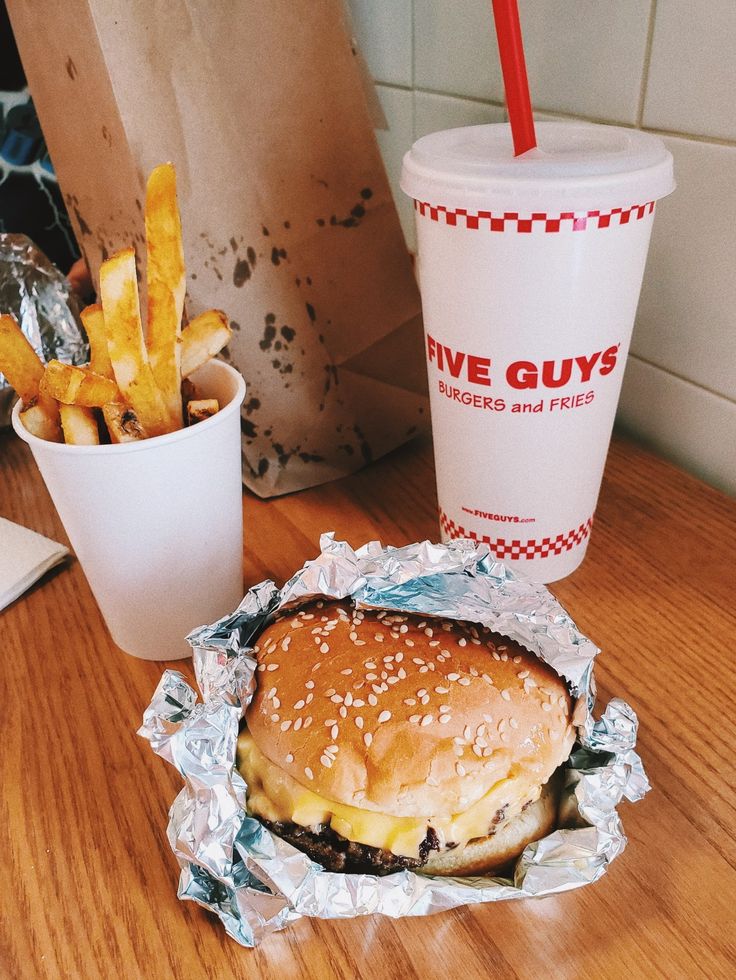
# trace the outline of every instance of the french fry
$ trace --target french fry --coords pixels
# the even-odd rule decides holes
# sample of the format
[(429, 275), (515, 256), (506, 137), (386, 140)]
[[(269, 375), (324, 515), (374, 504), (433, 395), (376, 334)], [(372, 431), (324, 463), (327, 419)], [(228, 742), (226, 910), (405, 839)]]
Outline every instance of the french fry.
[(219, 410), (219, 403), (217, 399), (202, 399), (200, 400), (190, 400), (187, 404), (187, 424), (192, 425), (216, 414)]
[(182, 330), (181, 345), (181, 377), (186, 378), (223, 349), (233, 335), (226, 314), (218, 310), (207, 310), (196, 317)]
[(40, 392), (40, 384), (44, 374), (44, 365), (12, 316), (3, 314), (0, 318), (0, 370), (5, 376), (20, 398), (25, 409), (19, 414), (26, 428), (33, 434), (48, 441), (61, 442), (62, 438), (59, 420), (58, 406), (53, 399)]
[(118, 387), (114, 380), (95, 373), (87, 368), (74, 366), (52, 359), (47, 365), (40, 383), (40, 392), (64, 404), (80, 406), (88, 408), (99, 407), (120, 397)]
[(39, 393), (36, 399), (32, 400), (26, 409), (20, 412), (20, 418), (24, 426), (32, 435), (44, 440), (58, 443), (63, 442), (63, 437), (60, 422), (59, 409), (57, 403), (46, 395)]
[(101, 304), (92, 304), (81, 311), (81, 317), (90, 345), (90, 362), (89, 366), (92, 371), (107, 378), (113, 379), (114, 376), (107, 346), (107, 340), (105, 332), (104, 316)]
[(109, 354), (117, 384), (124, 398), (131, 406), (144, 429), (152, 436), (162, 434), (169, 430), (163, 399), (154, 379), (143, 337), (136, 274), (134, 249), (128, 248), (116, 254), (102, 264), (100, 271), (100, 289)]
[(112, 443), (116, 444), (137, 441), (148, 437), (135, 413), (129, 406), (118, 402), (111, 402), (102, 407), (103, 416)]
[(62, 429), (65, 443), (73, 445), (98, 445), (100, 440), (96, 416), (93, 409), (77, 405), (62, 404), (59, 408)]
[(3, 314), (0, 318), (0, 370), (5, 376), (20, 398), (24, 405), (28, 405), (38, 395), (40, 382), (44, 372), (44, 365), (12, 316)]
[(171, 429), (182, 428), (182, 408), (180, 392), (181, 323), (186, 287), (186, 282), (180, 218), (176, 195), (176, 174), (173, 164), (167, 163), (154, 169), (147, 182), (145, 213), (146, 241), (147, 245), (148, 349), (153, 375), (162, 394)]

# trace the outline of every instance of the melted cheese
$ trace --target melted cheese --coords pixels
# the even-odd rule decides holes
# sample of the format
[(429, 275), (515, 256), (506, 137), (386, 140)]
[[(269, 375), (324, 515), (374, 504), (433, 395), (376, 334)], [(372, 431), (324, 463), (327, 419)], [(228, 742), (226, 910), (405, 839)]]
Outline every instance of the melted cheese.
[(493, 818), (499, 809), (507, 807), (505, 818), (519, 812), (523, 804), (539, 797), (539, 788), (521, 787), (518, 780), (505, 779), (498, 782), (479, 800), (464, 812), (450, 816), (398, 817), (362, 809), (326, 799), (305, 787), (267, 759), (256, 746), (250, 734), (245, 730), (239, 735), (237, 765), (248, 785), (247, 800), (249, 812), (272, 822), (292, 822), (305, 827), (328, 825), (337, 833), (350, 840), (405, 856), (418, 857), (420, 845), (431, 825), (438, 837), (442, 848), (448, 843), (463, 844), (474, 838), (488, 835)]

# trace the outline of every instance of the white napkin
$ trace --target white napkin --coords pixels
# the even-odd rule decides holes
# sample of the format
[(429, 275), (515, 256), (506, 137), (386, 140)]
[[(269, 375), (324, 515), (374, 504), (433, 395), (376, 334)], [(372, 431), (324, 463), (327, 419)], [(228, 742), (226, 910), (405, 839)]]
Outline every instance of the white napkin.
[(17, 598), (46, 572), (64, 559), (69, 553), (67, 548), (31, 530), (0, 517), (0, 611)]

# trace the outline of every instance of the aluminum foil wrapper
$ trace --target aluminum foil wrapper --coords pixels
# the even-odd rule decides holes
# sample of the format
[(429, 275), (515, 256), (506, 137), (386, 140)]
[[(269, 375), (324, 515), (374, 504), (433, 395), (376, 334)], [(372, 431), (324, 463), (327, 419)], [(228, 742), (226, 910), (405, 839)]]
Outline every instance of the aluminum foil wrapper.
[[(85, 363), (88, 359), (88, 347), (85, 335), (79, 324), (79, 311), (77, 301), (66, 278), (26, 236), (17, 234), (0, 234), (0, 313), (13, 315), (32, 346), (44, 361), (54, 358), (75, 364)], [(9, 426), (14, 393), (4, 376), (0, 372), (0, 427)]]
[[(616, 808), (622, 797), (635, 802), (650, 788), (635, 747), (638, 721), (633, 710), (622, 700), (612, 699), (597, 722), (592, 714), (595, 697), (592, 668), (598, 649), (584, 636), (546, 587), (527, 583), (490, 555), (488, 547), (464, 539), (441, 545), (424, 542), (396, 549), (372, 541), (356, 551), (328, 534), (321, 537), (321, 554), (302, 568), (280, 590), (269, 580), (252, 589), (232, 615), (189, 634), (202, 701), (179, 672), (168, 670), (163, 675), (139, 730), (156, 752), (177, 768), (186, 783), (171, 807), (168, 838), (181, 867), (178, 897), (196, 902), (218, 914), (230, 936), (250, 947), (299, 916), (343, 918), (379, 912), (392, 917), (429, 914), (462, 905), (553, 894), (596, 881), (627, 843)], [(253, 647), (256, 637), (279, 614), (318, 599), (348, 597), (359, 607), (406, 612), (481, 623), (527, 647), (565, 679), (574, 698), (578, 740), (567, 763), (557, 830), (524, 849), (510, 878), (443, 878), (403, 871), (384, 877), (328, 872), (246, 813), (246, 784), (234, 766), (239, 723), (256, 687)]]

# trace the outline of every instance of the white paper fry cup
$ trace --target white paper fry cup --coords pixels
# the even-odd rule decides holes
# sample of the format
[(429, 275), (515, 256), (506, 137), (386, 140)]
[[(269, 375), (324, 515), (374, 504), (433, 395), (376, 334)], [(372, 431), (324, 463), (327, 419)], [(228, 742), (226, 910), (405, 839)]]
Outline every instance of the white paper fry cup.
[(239, 373), (223, 362), (212, 360), (191, 377), (201, 397), (217, 397), (221, 407), (217, 414), (188, 428), (156, 438), (118, 445), (76, 446), (46, 442), (28, 433), (19, 417), (20, 403), (15, 406), (12, 419), (15, 432), (28, 443), (113, 639), (122, 650), (137, 657), (154, 660), (181, 659), (192, 653), (184, 637), (196, 626), (220, 617), (236, 606), (242, 597), (242, 498), (240, 432), (240, 409), (246, 385)]
[(502, 124), (451, 130), (420, 138), (403, 160), (402, 189), (414, 199), (418, 240), (418, 271), (422, 297), (442, 539), (465, 537), (487, 543), (496, 556), (540, 583), (568, 576), (581, 562), (587, 548), (629, 346), (657, 200), (673, 190), (672, 158), (659, 138), (636, 131), (577, 123), (540, 123), (537, 128), (539, 148), (514, 159), (509, 126)]

